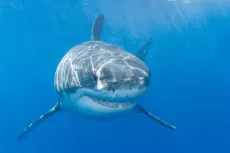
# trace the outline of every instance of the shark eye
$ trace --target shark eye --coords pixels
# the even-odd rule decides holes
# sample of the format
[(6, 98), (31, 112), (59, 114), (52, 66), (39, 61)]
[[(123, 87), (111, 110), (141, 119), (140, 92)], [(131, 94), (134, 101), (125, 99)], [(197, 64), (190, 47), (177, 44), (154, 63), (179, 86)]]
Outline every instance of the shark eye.
[(97, 81), (98, 79), (97, 75), (96, 74), (92, 74), (94, 75), (92, 76), (94, 81)]

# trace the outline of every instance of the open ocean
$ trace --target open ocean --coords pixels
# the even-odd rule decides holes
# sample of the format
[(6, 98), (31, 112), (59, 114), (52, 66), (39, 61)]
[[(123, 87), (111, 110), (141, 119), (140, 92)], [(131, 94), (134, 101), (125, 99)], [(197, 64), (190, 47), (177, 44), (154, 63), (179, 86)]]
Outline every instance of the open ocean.
[[(41, 0), (37, 1), (27, 0), (0, 0), (0, 89), (1, 93), (0, 108), (0, 153), (230, 153), (230, 37), (230, 0), (224, 0), (101, 0)], [(120, 47), (133, 54), (144, 44), (147, 39), (152, 38), (153, 42), (145, 60), (151, 71), (151, 85), (148, 91), (137, 100), (147, 109), (164, 120), (177, 126), (179, 130), (173, 131), (164, 127), (143, 114), (131, 113), (122, 117), (105, 121), (89, 120), (67, 112), (57, 113), (37, 128), (27, 137), (20, 142), (16, 140), (18, 136), (24, 129), (29, 124), (51, 108), (58, 101), (54, 87), (54, 75), (59, 62), (69, 49), (82, 42), (90, 40), (91, 36), (91, 28), (96, 16), (101, 13), (105, 14), (105, 20), (101, 40)]]

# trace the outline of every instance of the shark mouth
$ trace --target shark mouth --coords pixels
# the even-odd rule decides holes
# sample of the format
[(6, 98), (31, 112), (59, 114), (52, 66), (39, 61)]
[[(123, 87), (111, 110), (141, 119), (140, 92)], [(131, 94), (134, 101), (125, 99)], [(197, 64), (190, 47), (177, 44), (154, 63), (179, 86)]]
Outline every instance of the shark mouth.
[(97, 103), (112, 103), (111, 105), (117, 105), (113, 103), (116, 103), (122, 104), (126, 105), (123, 103), (128, 103), (132, 104), (136, 99), (138, 97), (144, 93), (146, 89), (146, 88), (141, 89), (123, 90), (117, 90), (114, 92), (106, 90), (95, 91), (95, 90), (84, 88), (80, 88), (82, 89), (76, 90), (78, 91), (74, 94), (78, 97), (84, 96), (88, 97)]
[(135, 106), (135, 102), (113, 102), (101, 99), (89, 97), (93, 102), (97, 104), (105, 107), (114, 108), (128, 108), (133, 106), (134, 104)]
[(60, 95), (60, 100), (63, 101), (63, 108), (70, 109), (71, 109), (76, 106), (71, 106), (76, 104), (78, 108), (79, 107), (86, 108), (91, 110), (98, 109), (107, 109), (105, 110), (119, 109), (124, 110), (129, 109), (135, 106), (136, 104), (136, 98), (140, 95), (141, 95), (143, 91), (132, 90), (126, 91), (118, 90), (115, 92), (108, 91), (104, 90), (99, 91), (95, 91), (91, 89), (83, 88), (81, 88), (74, 92), (62, 92)]

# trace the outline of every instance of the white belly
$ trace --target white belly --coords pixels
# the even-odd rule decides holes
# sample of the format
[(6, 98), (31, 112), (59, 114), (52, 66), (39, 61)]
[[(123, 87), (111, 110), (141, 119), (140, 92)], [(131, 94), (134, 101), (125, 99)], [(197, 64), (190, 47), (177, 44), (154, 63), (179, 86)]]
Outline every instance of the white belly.
[(62, 101), (61, 101), (63, 109), (68, 111), (73, 112), (88, 118), (95, 118), (100, 119), (113, 117), (123, 115), (129, 112), (132, 112), (135, 106), (135, 104), (129, 105), (125, 107), (123, 107), (120, 105), (117, 107), (110, 107), (99, 104), (94, 101), (90, 98), (86, 96), (79, 96), (75, 94), (69, 94), (71, 95), (64, 94)]

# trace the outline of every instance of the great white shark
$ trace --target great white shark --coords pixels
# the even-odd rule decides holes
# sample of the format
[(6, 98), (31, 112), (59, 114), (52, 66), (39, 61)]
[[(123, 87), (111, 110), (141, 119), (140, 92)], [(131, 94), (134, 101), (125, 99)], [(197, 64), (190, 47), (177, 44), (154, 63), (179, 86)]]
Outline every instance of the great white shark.
[(100, 37), (104, 21), (104, 15), (100, 13), (97, 17), (92, 27), (91, 40), (72, 47), (61, 60), (56, 70), (55, 74), (54, 83), (58, 101), (51, 109), (29, 125), (19, 136), (17, 140), (21, 140), (45, 120), (54, 114), (60, 111), (69, 111), (87, 118), (96, 119), (108, 119), (124, 115), (131, 112), (141, 112), (145, 114), (166, 127), (173, 130), (177, 129), (176, 127), (162, 120), (158, 117), (152, 114), (144, 108), (137, 102), (137, 98), (143, 95), (150, 86), (150, 70), (144, 61), (150, 45), (152, 41), (150, 38), (134, 55), (116, 46), (100, 41)]

